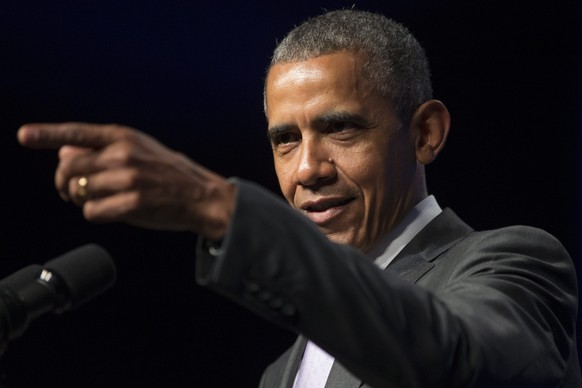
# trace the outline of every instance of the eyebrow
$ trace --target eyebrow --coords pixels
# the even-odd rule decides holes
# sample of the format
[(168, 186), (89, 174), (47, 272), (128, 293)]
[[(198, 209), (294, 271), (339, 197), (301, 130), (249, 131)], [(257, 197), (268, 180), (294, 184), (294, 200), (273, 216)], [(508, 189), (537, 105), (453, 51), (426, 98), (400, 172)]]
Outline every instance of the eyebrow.
[[(330, 111), (322, 114), (315, 118), (314, 123), (318, 126), (341, 122), (352, 122), (359, 126), (366, 127), (370, 127), (370, 122), (362, 116), (358, 114), (345, 111)], [(281, 124), (268, 128), (267, 132), (267, 136), (270, 140), (275, 139), (278, 135), (286, 133), (297, 127), (293, 124)]]
[(341, 122), (352, 122), (358, 125), (365, 126), (369, 126), (369, 121), (362, 116), (358, 114), (345, 111), (330, 111), (332, 112), (327, 112), (317, 117), (314, 121), (318, 124), (327, 124)]

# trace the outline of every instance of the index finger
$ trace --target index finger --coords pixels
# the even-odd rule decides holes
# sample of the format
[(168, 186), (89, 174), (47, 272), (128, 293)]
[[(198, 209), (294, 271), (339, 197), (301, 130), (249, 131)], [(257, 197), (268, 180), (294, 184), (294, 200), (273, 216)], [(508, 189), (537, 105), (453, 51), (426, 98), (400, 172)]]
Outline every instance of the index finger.
[(45, 149), (56, 149), (62, 146), (67, 145), (97, 149), (102, 148), (116, 141), (126, 137), (130, 132), (129, 128), (118, 125), (112, 124), (105, 125), (74, 122), (66, 123), (32, 123), (23, 125), (18, 131), (17, 136), (19, 142), (24, 146), (32, 148)]

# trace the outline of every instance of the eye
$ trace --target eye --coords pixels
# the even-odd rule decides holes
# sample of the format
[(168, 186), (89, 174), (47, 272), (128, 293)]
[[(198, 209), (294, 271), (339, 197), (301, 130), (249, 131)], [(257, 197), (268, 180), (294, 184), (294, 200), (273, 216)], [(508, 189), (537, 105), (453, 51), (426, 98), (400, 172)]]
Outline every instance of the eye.
[(336, 122), (330, 123), (328, 130), (330, 133), (334, 133), (341, 132), (348, 130), (355, 129), (356, 127), (355, 123), (347, 121), (340, 121)]
[(280, 131), (270, 136), (272, 146), (274, 150), (277, 150), (282, 152), (286, 152), (292, 149), (301, 139), (300, 134), (292, 131)]
[(352, 121), (341, 120), (343, 121), (337, 121), (331, 122), (326, 126), (325, 132), (334, 139), (341, 141), (345, 141), (350, 140), (356, 137), (364, 127)]
[(292, 143), (296, 141), (298, 141), (299, 138), (297, 134), (290, 132), (286, 132), (279, 134), (275, 139), (275, 143), (278, 145), (283, 144), (287, 144)]

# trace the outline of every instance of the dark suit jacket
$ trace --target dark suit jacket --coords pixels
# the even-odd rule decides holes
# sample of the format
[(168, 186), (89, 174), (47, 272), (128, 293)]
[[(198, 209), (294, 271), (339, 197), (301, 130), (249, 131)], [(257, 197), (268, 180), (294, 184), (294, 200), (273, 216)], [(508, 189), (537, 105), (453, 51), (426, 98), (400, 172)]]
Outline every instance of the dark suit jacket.
[[(543, 231), (527, 227), (514, 227), (477, 233), (447, 209), (419, 233), (384, 272), (350, 247), (332, 244), (311, 222), (259, 187), (240, 181), (235, 217), (219, 252), (209, 254), (202, 241), (197, 265), (199, 282), (231, 298), (257, 313), (310, 339), (336, 358), (354, 377), (344, 379), (338, 386), (357, 387), (365, 383), (375, 387), (573, 387), (581, 384), (575, 341), (575, 323), (577, 311), (577, 286), (572, 262), (559, 242)], [(261, 383), (263, 387), (291, 387), (304, 349), (305, 340), (301, 340), (266, 371)]]

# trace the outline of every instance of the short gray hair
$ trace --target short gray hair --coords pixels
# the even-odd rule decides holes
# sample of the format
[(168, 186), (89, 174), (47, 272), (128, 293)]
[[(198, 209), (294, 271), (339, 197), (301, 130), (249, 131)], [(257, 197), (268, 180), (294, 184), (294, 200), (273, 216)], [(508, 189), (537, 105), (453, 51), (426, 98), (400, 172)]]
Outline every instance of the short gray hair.
[(349, 9), (328, 12), (307, 20), (289, 32), (287, 36), (277, 45), (270, 63), (268, 70), (277, 64), (303, 61), (323, 55), (345, 50), (363, 55), (365, 76), (381, 95), (392, 100), (401, 121), (408, 122), (417, 107), (432, 97), (432, 90), (429, 67), (424, 50), (406, 27), (382, 15), (369, 12)]

